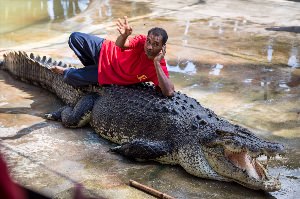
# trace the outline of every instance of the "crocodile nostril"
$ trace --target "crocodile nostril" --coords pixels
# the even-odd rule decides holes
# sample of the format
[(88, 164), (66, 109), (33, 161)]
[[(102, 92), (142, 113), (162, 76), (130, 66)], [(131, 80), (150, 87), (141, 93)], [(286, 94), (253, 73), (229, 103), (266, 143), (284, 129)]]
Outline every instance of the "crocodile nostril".
[(201, 125), (207, 125), (208, 124), (207, 121), (206, 121), (202, 119), (199, 121), (200, 126)]

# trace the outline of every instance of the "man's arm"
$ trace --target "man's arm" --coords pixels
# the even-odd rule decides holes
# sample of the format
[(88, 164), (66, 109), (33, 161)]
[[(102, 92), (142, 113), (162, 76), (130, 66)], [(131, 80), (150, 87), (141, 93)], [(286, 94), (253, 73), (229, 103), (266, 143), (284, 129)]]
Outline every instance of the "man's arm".
[(116, 40), (115, 44), (121, 48), (124, 49), (124, 48), (128, 48), (129, 46), (128, 36), (132, 34), (132, 27), (130, 27), (128, 23), (127, 16), (124, 16), (124, 23), (122, 22), (120, 18), (119, 18), (117, 23), (115, 24), (118, 26), (117, 30), (118, 30), (120, 34)]
[(161, 67), (160, 62), (164, 56), (166, 52), (166, 47), (165, 44), (162, 48), (162, 52), (161, 52), (153, 59), (158, 79), (159, 85), (160, 88), (163, 94), (164, 95), (170, 97), (174, 96), (174, 86), (173, 84), (170, 80), (166, 75)]

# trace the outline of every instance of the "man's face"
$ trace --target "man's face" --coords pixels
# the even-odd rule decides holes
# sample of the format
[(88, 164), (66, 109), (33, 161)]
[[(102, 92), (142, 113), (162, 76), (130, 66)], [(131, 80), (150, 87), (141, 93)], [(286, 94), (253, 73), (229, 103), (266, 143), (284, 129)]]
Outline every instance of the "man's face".
[(159, 53), (162, 49), (162, 35), (156, 36), (150, 33), (147, 37), (144, 47), (145, 53), (149, 59), (154, 59), (155, 56), (159, 54)]

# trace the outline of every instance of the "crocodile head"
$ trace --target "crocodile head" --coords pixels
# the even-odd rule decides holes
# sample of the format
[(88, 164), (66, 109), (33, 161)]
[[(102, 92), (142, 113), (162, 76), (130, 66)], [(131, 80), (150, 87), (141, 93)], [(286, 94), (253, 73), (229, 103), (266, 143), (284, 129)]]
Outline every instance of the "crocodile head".
[(220, 175), (245, 186), (254, 189), (259, 189), (270, 192), (279, 190), (282, 187), (278, 177), (273, 177), (268, 174), (267, 164), (262, 164), (257, 158), (262, 155), (265, 155), (268, 159), (277, 155), (284, 155), (284, 148), (282, 144), (267, 141), (257, 137), (247, 129), (233, 124), (231, 130), (216, 130), (214, 134), (214, 138), (202, 146), (203, 152), (208, 162), (213, 170)]
[[(247, 129), (239, 126), (230, 124), (227, 123), (225, 130), (218, 129), (210, 132), (207, 131), (198, 133), (202, 135), (202, 139), (194, 141), (193, 145), (198, 145), (197, 147), (189, 146), (188, 145), (180, 151), (183, 160), (181, 164), (188, 172), (196, 176), (219, 180), (236, 182), (246, 187), (257, 190), (262, 190), (270, 192), (279, 190), (282, 187), (278, 177), (274, 177), (268, 174), (267, 164), (262, 164), (257, 158), (262, 155), (264, 155), (268, 158), (284, 154), (284, 146), (278, 143), (270, 142), (259, 138)], [(188, 163), (186, 159), (190, 159)], [(204, 137), (203, 134), (207, 134)]]

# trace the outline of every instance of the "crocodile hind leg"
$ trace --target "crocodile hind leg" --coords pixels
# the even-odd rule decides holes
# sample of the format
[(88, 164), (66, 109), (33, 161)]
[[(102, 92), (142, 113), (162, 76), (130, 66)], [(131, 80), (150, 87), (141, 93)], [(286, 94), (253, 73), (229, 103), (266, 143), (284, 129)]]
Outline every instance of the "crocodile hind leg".
[(172, 147), (170, 144), (164, 141), (152, 141), (152, 142), (140, 140), (133, 140), (135, 141), (128, 142), (116, 147), (111, 148), (110, 150), (118, 153), (133, 159), (140, 160), (158, 160), (169, 155), (171, 155)]
[(51, 120), (57, 121), (61, 121), (61, 115), (62, 111), (68, 106), (65, 106), (61, 108), (56, 111), (49, 113), (48, 113), (44, 115), (46, 119)]
[(97, 99), (98, 95), (96, 94), (91, 94), (89, 95), (83, 96), (77, 103), (74, 107), (66, 106), (54, 112), (45, 115), (46, 118), (49, 119), (55, 120), (62, 121), (62, 123), (65, 127), (74, 128), (82, 127), (89, 123), (90, 119), (91, 112), (94, 105), (94, 103)]

